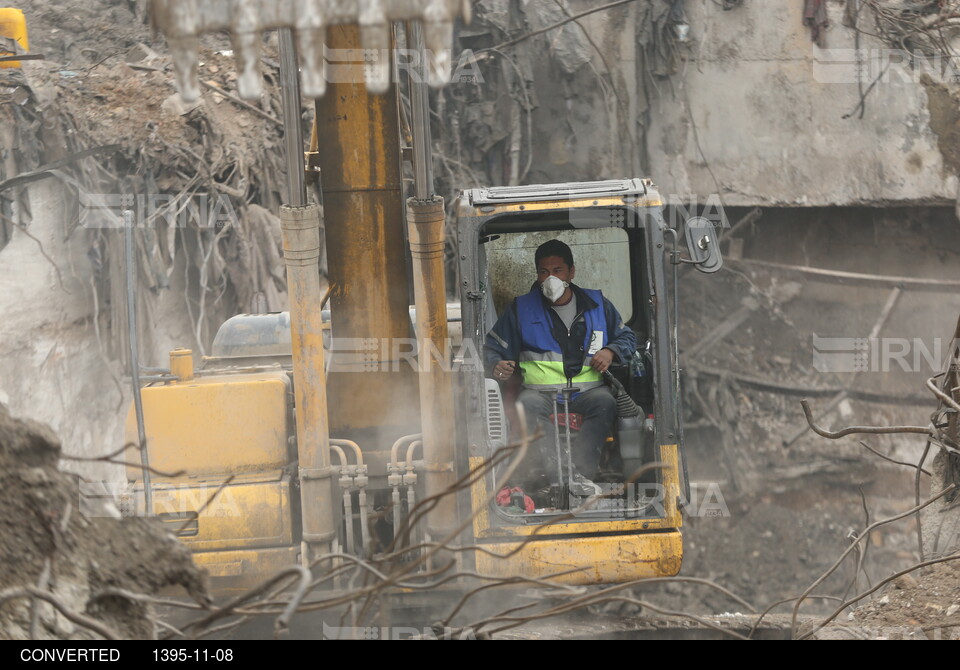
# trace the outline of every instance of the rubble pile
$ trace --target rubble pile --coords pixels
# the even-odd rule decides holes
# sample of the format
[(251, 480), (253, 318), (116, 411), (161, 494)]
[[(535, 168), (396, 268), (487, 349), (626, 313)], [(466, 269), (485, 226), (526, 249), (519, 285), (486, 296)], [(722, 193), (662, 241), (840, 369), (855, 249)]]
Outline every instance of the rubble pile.
[[(0, 562), (4, 567), (0, 579), (0, 639), (98, 639), (102, 634), (77, 620), (91, 619), (120, 639), (144, 639), (158, 636), (149, 605), (116, 593), (150, 595), (165, 587), (182, 586), (197, 602), (208, 602), (203, 574), (194, 565), (187, 549), (153, 519), (85, 516), (78, 477), (60, 471), (57, 466), (62, 451), (57, 437), (45, 425), (12, 417), (4, 405), (0, 404)], [(41, 600), (34, 605), (30, 598), (10, 596), (31, 586), (50, 595), (60, 606)]]
[(953, 640), (960, 639), (960, 567), (953, 561), (936, 564), (899, 577), (885, 586), (853, 611), (842, 614), (821, 629), (811, 621), (800, 627), (798, 635), (818, 639)]

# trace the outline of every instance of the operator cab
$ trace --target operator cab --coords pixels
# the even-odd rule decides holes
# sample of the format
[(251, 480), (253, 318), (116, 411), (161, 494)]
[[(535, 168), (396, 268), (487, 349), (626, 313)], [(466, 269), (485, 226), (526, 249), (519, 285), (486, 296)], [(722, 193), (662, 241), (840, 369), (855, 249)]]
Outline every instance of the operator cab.
[[(544, 497), (542, 463), (539, 451), (532, 444), (519, 464), (508, 458), (488, 479), (487, 490), (495, 494), (491, 517), (505, 524), (544, 524), (573, 516), (579, 520), (664, 519), (676, 505), (672, 492), (679, 477), (678, 467), (668, 472), (659, 444), (679, 447), (674, 375), (665, 299), (663, 221), (660, 199), (648, 180), (631, 180), (466, 190), (459, 199), (458, 216), (464, 339), (470, 338), (482, 356), (485, 336), (516, 297), (530, 291), (537, 277), (533, 258), (538, 245), (555, 238), (572, 248), (578, 286), (602, 291), (637, 337), (638, 348), (632, 357), (610, 368), (614, 381), (640, 410), (634, 417), (617, 419), (602, 451), (599, 470), (581, 474), (599, 484), (602, 492), (585, 499), (565, 493), (560, 499)], [(525, 441), (514, 403), (522, 387), (519, 374), (503, 384), (486, 377), (482, 368), (464, 382), (483, 400), (481, 425), (468, 425), (469, 442), (488, 459)], [(560, 456), (573, 462), (580, 417), (566, 413), (561, 404), (555, 415)]]

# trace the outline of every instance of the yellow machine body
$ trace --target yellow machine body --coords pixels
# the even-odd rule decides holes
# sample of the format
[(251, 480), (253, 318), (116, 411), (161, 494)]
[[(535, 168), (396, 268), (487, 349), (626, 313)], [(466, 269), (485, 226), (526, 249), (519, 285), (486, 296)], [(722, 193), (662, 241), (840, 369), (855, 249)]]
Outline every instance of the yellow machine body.
[[(153, 514), (192, 551), (195, 562), (207, 571), (214, 591), (224, 595), (251, 588), (268, 576), (299, 561), (300, 547), (296, 540), (299, 532), (291, 475), (278, 471), (234, 475), (227, 486), (223, 476), (210, 478), (185, 477), (152, 482)], [(142, 484), (134, 488), (133, 494), (138, 514), (143, 512)]]
[[(600, 521), (563, 521), (546, 526), (528, 525), (491, 525), (489, 508), (486, 504), (489, 494), (484, 480), (477, 481), (470, 492), (475, 515), (473, 525), (474, 534), (485, 550), (476, 554), (476, 563), (479, 574), (498, 578), (519, 576), (534, 579), (549, 579), (568, 584), (592, 584), (621, 583), (645, 578), (675, 576), (680, 570), (682, 559), (681, 515), (676, 503), (679, 496), (676, 444), (661, 449), (667, 493), (664, 497), (664, 513), (662, 517)], [(473, 458), (470, 467), (475, 470), (483, 466), (482, 459)]]
[[(153, 514), (194, 551), (221, 551), (229, 549), (275, 547), (292, 545), (295, 533), (291, 521), (292, 515), (290, 476), (279, 471), (232, 476), (226, 487), (224, 478), (185, 478), (152, 482)], [(137, 495), (138, 513), (143, 511), (142, 497)]]
[[(28, 33), (26, 19), (22, 10), (11, 8), (0, 8), (0, 37), (14, 40), (25, 51), (29, 51)], [(0, 63), (0, 68), (18, 68), (22, 65), (20, 61), (4, 61)], [(10, 56), (16, 54), (6, 50), (0, 44), (0, 56)]]
[[(266, 575), (297, 562), (299, 554), (299, 506), (290, 472), (282, 469), (290, 464), (291, 410), (291, 384), (288, 374), (282, 370), (246, 373), (222, 373), (193, 377), (191, 366), (189, 380), (142, 388), (145, 429), (151, 466), (152, 515), (159, 519), (193, 551), (195, 561), (209, 571), (215, 591), (224, 592), (251, 587)], [(129, 468), (130, 479), (137, 481), (132, 492), (138, 514), (144, 513), (143, 482), (139, 469)], [(137, 443), (137, 428), (133, 410), (127, 417), (127, 442)], [(183, 355), (171, 358), (182, 362)]]
[[(163, 385), (146, 387), (141, 391), (151, 468), (168, 473), (184, 471), (192, 476), (237, 474), (247, 472), (261, 472), (284, 467), (290, 460), (288, 439), (290, 435), (289, 414), (291, 383), (285, 371), (239, 374), (221, 374)], [(136, 415), (130, 410), (126, 426), (127, 442), (137, 443)], [(133, 479), (140, 479), (140, 471), (132, 471)]]
[(582, 529), (591, 534), (583, 537), (545, 538), (530, 542), (517, 551), (517, 543), (492, 543), (483, 545), (486, 552), (477, 554), (477, 571), (487, 577), (500, 578), (520, 577), (542, 579), (573, 585), (622, 583), (647, 578), (675, 576), (680, 570), (682, 551), (682, 539), (680, 531), (676, 530), (660, 533), (629, 534), (621, 533), (611, 536), (596, 535), (600, 528)]

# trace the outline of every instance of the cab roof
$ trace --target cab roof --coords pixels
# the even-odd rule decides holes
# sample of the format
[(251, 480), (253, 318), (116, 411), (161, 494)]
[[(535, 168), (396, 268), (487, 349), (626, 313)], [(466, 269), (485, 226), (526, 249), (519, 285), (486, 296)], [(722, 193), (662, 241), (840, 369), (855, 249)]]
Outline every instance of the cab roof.
[(498, 187), (485, 187), (465, 190), (462, 197), (473, 206), (544, 201), (596, 199), (615, 197), (641, 197), (647, 195), (652, 186), (651, 179), (632, 179), (589, 182), (568, 182), (564, 183)]

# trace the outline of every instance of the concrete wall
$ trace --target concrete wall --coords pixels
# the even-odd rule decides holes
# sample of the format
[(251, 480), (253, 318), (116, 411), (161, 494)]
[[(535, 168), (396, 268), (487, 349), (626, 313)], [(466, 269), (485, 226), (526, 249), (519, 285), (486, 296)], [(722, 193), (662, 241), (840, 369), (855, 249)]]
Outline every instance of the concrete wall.
[[(444, 94), (456, 139), (440, 131), (444, 154), (470, 163), (471, 173), (453, 176), (452, 189), (478, 184), (460, 182), (525, 183), (651, 176), (664, 194), (704, 197), (719, 192), (727, 206), (779, 205), (800, 207), (897, 204), (952, 205), (956, 199), (960, 166), (960, 103), (950, 88), (925, 79), (923, 65), (910, 72), (900, 53), (868, 35), (860, 35), (863, 90), (889, 65), (867, 97), (863, 119), (859, 118), (855, 30), (842, 25), (844, 3), (831, 0), (823, 50), (815, 46), (802, 19), (803, 2), (747, 2), (727, 12), (714, 0), (684, 0), (682, 6), (691, 31), (688, 43), (673, 42), (674, 28), (663, 0), (642, 0), (596, 13), (489, 53), (483, 47), (544, 28), (597, 6), (586, 0), (563, 0), (562, 5), (544, 0), (478, 0), (476, 22), (462, 31), (462, 47), (480, 51), (486, 80), (477, 87), (456, 83)], [(862, 30), (873, 30), (873, 15), (865, 8), (860, 19)]]
[[(802, 2), (747, 2), (732, 11), (724, 11), (712, 0), (688, 0), (684, 3), (691, 30), (691, 59), (674, 79), (674, 93), (666, 92), (653, 102), (648, 143), (651, 172), (663, 192), (708, 194), (719, 191), (728, 205), (784, 204), (818, 206), (906, 202), (953, 203), (957, 190), (956, 171), (946, 166), (931, 119), (927, 90), (918, 73), (908, 78), (896, 64), (868, 95), (864, 118), (841, 118), (855, 110), (860, 99), (852, 52), (816, 55), (808, 28), (802, 25)], [(843, 3), (829, 2), (830, 26), (826, 32), (826, 50), (854, 49), (855, 32), (841, 24)], [(863, 35), (860, 48), (871, 50), (863, 88), (883, 69), (880, 59), (886, 46)], [(865, 29), (872, 24), (865, 9), (860, 23)], [(830, 79), (845, 79), (848, 83), (830, 83)]]

